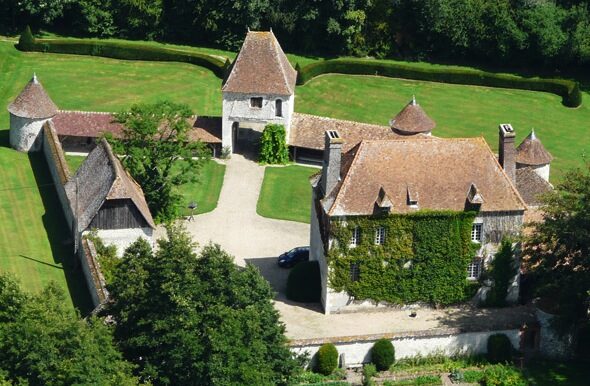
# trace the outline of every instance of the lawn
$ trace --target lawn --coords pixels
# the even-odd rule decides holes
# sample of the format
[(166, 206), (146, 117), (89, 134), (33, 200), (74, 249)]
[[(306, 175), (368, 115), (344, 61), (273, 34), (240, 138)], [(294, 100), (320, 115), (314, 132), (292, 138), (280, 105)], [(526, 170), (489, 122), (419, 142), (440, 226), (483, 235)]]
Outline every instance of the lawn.
[(309, 182), (309, 177), (320, 170), (316, 168), (294, 165), (283, 167), (266, 167), (263, 181), (257, 206), (257, 213), (264, 217), (309, 223), (310, 219), (311, 189)]
[[(182, 202), (181, 215), (186, 216), (190, 215), (190, 211), (187, 206), (193, 201), (198, 204), (194, 214), (200, 214), (209, 212), (216, 208), (223, 182), (225, 170), (225, 165), (219, 163), (211, 159), (203, 168), (202, 172), (198, 181), (193, 183), (188, 183), (181, 186), (178, 190), (182, 196)], [(66, 155), (66, 160), (73, 175), (86, 157), (80, 156)]]
[(459, 85), (396, 79), (372, 76), (332, 75), (319, 76), (297, 89), (296, 110), (300, 112), (385, 125), (415, 95), (425, 111), (438, 123), (432, 134), (443, 137), (470, 137), (483, 135), (493, 149), (497, 149), (498, 123), (512, 123), (517, 133), (518, 144), (534, 128), (547, 149), (555, 156), (552, 166), (552, 182), (568, 168), (581, 165), (582, 156), (590, 154), (590, 94), (585, 92), (582, 106), (575, 109), (564, 107), (559, 96), (541, 92)]
[(19, 279), (25, 290), (36, 293), (53, 280), (70, 295), (67, 300), (69, 304), (74, 304), (83, 312), (88, 312), (90, 305), (89, 296), (79, 268), (75, 268), (76, 261), (72, 251), (72, 245), (66, 241), (71, 239), (59, 202), (43, 157), (40, 153), (29, 156), (15, 151), (7, 147), (8, 131), (0, 131), (0, 180), (4, 182), (0, 188), (0, 218), (2, 222), (0, 229), (0, 271), (12, 274)]

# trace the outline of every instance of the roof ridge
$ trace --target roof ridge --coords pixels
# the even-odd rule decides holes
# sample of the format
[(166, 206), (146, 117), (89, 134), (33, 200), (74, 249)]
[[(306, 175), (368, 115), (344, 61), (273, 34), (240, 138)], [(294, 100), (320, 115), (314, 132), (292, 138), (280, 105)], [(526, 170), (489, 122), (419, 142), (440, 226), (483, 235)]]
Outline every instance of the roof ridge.
[(358, 149), (351, 162), (351, 164), (347, 171), (347, 172), (340, 186), (340, 188), (328, 213), (329, 216), (331, 216), (340, 198), (343, 193), (343, 189), (346, 185), (347, 181), (351, 178), (350, 175), (352, 170), (355, 166), (357, 160), (365, 146), (366, 140), (361, 140), (358, 145)]
[(349, 120), (331, 117), (317, 115), (311, 114), (295, 112), (293, 116), (299, 115), (318, 118), (330, 120), (343, 122), (346, 123), (361, 124), (365, 125), (381, 127), (385, 127), (389, 128), (389, 126), (387, 125), (383, 125), (371, 123), (356, 121)]
[(116, 114), (113, 112), (103, 112), (93, 111), (73, 110), (63, 110), (59, 109), (58, 112), (59, 113), (66, 113), (85, 114), (92, 114), (109, 115)]
[(291, 94), (294, 94), (294, 90), (292, 90), (288, 81), (283, 61), (281, 60), (280, 53), (282, 52), (283, 55), (286, 56), (274, 34), (271, 29), (269, 32), (271, 36), (271, 43), (273, 47), (274, 55), (273, 55), (278, 63), (281, 70), (283, 80), (287, 86), (287, 88)]

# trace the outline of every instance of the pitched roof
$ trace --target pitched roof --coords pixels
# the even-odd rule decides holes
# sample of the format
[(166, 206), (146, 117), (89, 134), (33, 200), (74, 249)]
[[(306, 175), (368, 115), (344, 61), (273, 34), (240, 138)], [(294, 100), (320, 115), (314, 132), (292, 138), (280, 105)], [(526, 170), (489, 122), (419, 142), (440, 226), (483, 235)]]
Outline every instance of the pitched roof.
[(480, 211), (518, 211), (526, 209), (526, 205), (497, 161), (494, 155), (483, 138), (447, 139), (428, 137), (419, 137), (394, 140), (382, 140), (362, 141), (359, 146), (350, 151), (345, 157), (353, 157), (349, 165), (343, 165), (342, 181), (324, 201), (333, 203), (324, 206), (330, 215), (340, 216), (347, 215), (373, 215), (375, 201), (381, 189), (387, 192), (387, 196), (393, 205), (391, 213), (405, 213), (417, 210), (407, 203), (408, 186), (412, 188), (413, 195), (418, 197), (418, 209), (447, 210), (465, 211), (470, 190), (473, 184), (477, 187), (477, 193), (484, 198)]
[(14, 115), (25, 118), (40, 119), (49, 118), (53, 116), (57, 113), (58, 109), (57, 107), (46, 92), (36, 76), (35, 74), (14, 101), (8, 106), (8, 111)]
[(399, 134), (394, 133), (390, 127), (365, 123), (330, 118), (298, 113), (294, 113), (291, 122), (289, 145), (304, 148), (320, 150), (324, 150), (324, 132), (330, 130), (337, 130), (345, 142), (343, 149), (345, 152), (355, 146), (364, 139), (393, 139), (400, 138)]
[(516, 169), (516, 186), (521, 196), (528, 206), (538, 206), (541, 204), (540, 195), (547, 193), (553, 190), (553, 186), (539, 175), (530, 167)]
[(425, 112), (422, 108), (416, 101), (415, 96), (390, 122), (391, 127), (402, 134), (410, 134), (430, 132), (435, 128), (436, 124)]
[(272, 31), (267, 32), (249, 31), (227, 79), (221, 90), (227, 92), (262, 94), (293, 95), (294, 91), (297, 73), (288, 60)]
[(530, 165), (541, 165), (549, 163), (553, 160), (553, 156), (547, 151), (541, 142), (536, 136), (533, 129), (530, 134), (524, 139), (517, 149), (517, 153), (516, 162), (521, 164)]
[(87, 228), (106, 200), (125, 199), (130, 199), (151, 227), (156, 228), (141, 188), (122, 166), (118, 158), (114, 155), (110, 146), (103, 138), (90, 153), (75, 175), (66, 185), (66, 190), (74, 211), (78, 211), (78, 230), (82, 231)]

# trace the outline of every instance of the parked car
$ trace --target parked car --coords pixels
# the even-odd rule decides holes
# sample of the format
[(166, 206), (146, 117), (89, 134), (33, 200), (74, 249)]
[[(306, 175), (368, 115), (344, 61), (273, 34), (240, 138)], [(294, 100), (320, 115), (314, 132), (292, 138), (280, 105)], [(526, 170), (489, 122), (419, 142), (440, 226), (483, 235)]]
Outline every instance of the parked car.
[(304, 261), (309, 261), (309, 247), (300, 247), (294, 248), (289, 251), (282, 254), (278, 257), (278, 263), (279, 267), (288, 268), (292, 267), (298, 263)]

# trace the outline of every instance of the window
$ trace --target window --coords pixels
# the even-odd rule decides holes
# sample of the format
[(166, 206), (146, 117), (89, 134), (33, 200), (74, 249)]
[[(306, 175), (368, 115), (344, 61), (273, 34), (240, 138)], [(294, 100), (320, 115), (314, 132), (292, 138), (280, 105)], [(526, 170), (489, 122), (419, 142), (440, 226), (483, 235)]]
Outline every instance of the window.
[(356, 226), (352, 231), (352, 233), (350, 241), (350, 247), (355, 247), (359, 245), (360, 244), (360, 240), (361, 234), (360, 227)]
[(262, 104), (263, 98), (261, 97), (254, 97), (250, 98), (250, 107), (257, 108), (262, 108)]
[(467, 278), (470, 280), (478, 280), (481, 272), (481, 258), (477, 258), (471, 262), (468, 266), (467, 271)]
[(360, 280), (360, 268), (359, 263), (351, 263), (350, 266), (350, 279), (352, 282), (356, 282)]
[(378, 245), (382, 245), (385, 243), (386, 231), (384, 227), (379, 227), (375, 232), (375, 244)]
[(277, 99), (275, 102), (275, 114), (277, 117), (281, 117), (283, 116), (282, 109), (282, 101), (281, 99)]
[(482, 232), (483, 224), (479, 223), (474, 223), (472, 226), (471, 236), (471, 240), (474, 242), (481, 243), (482, 239)]

